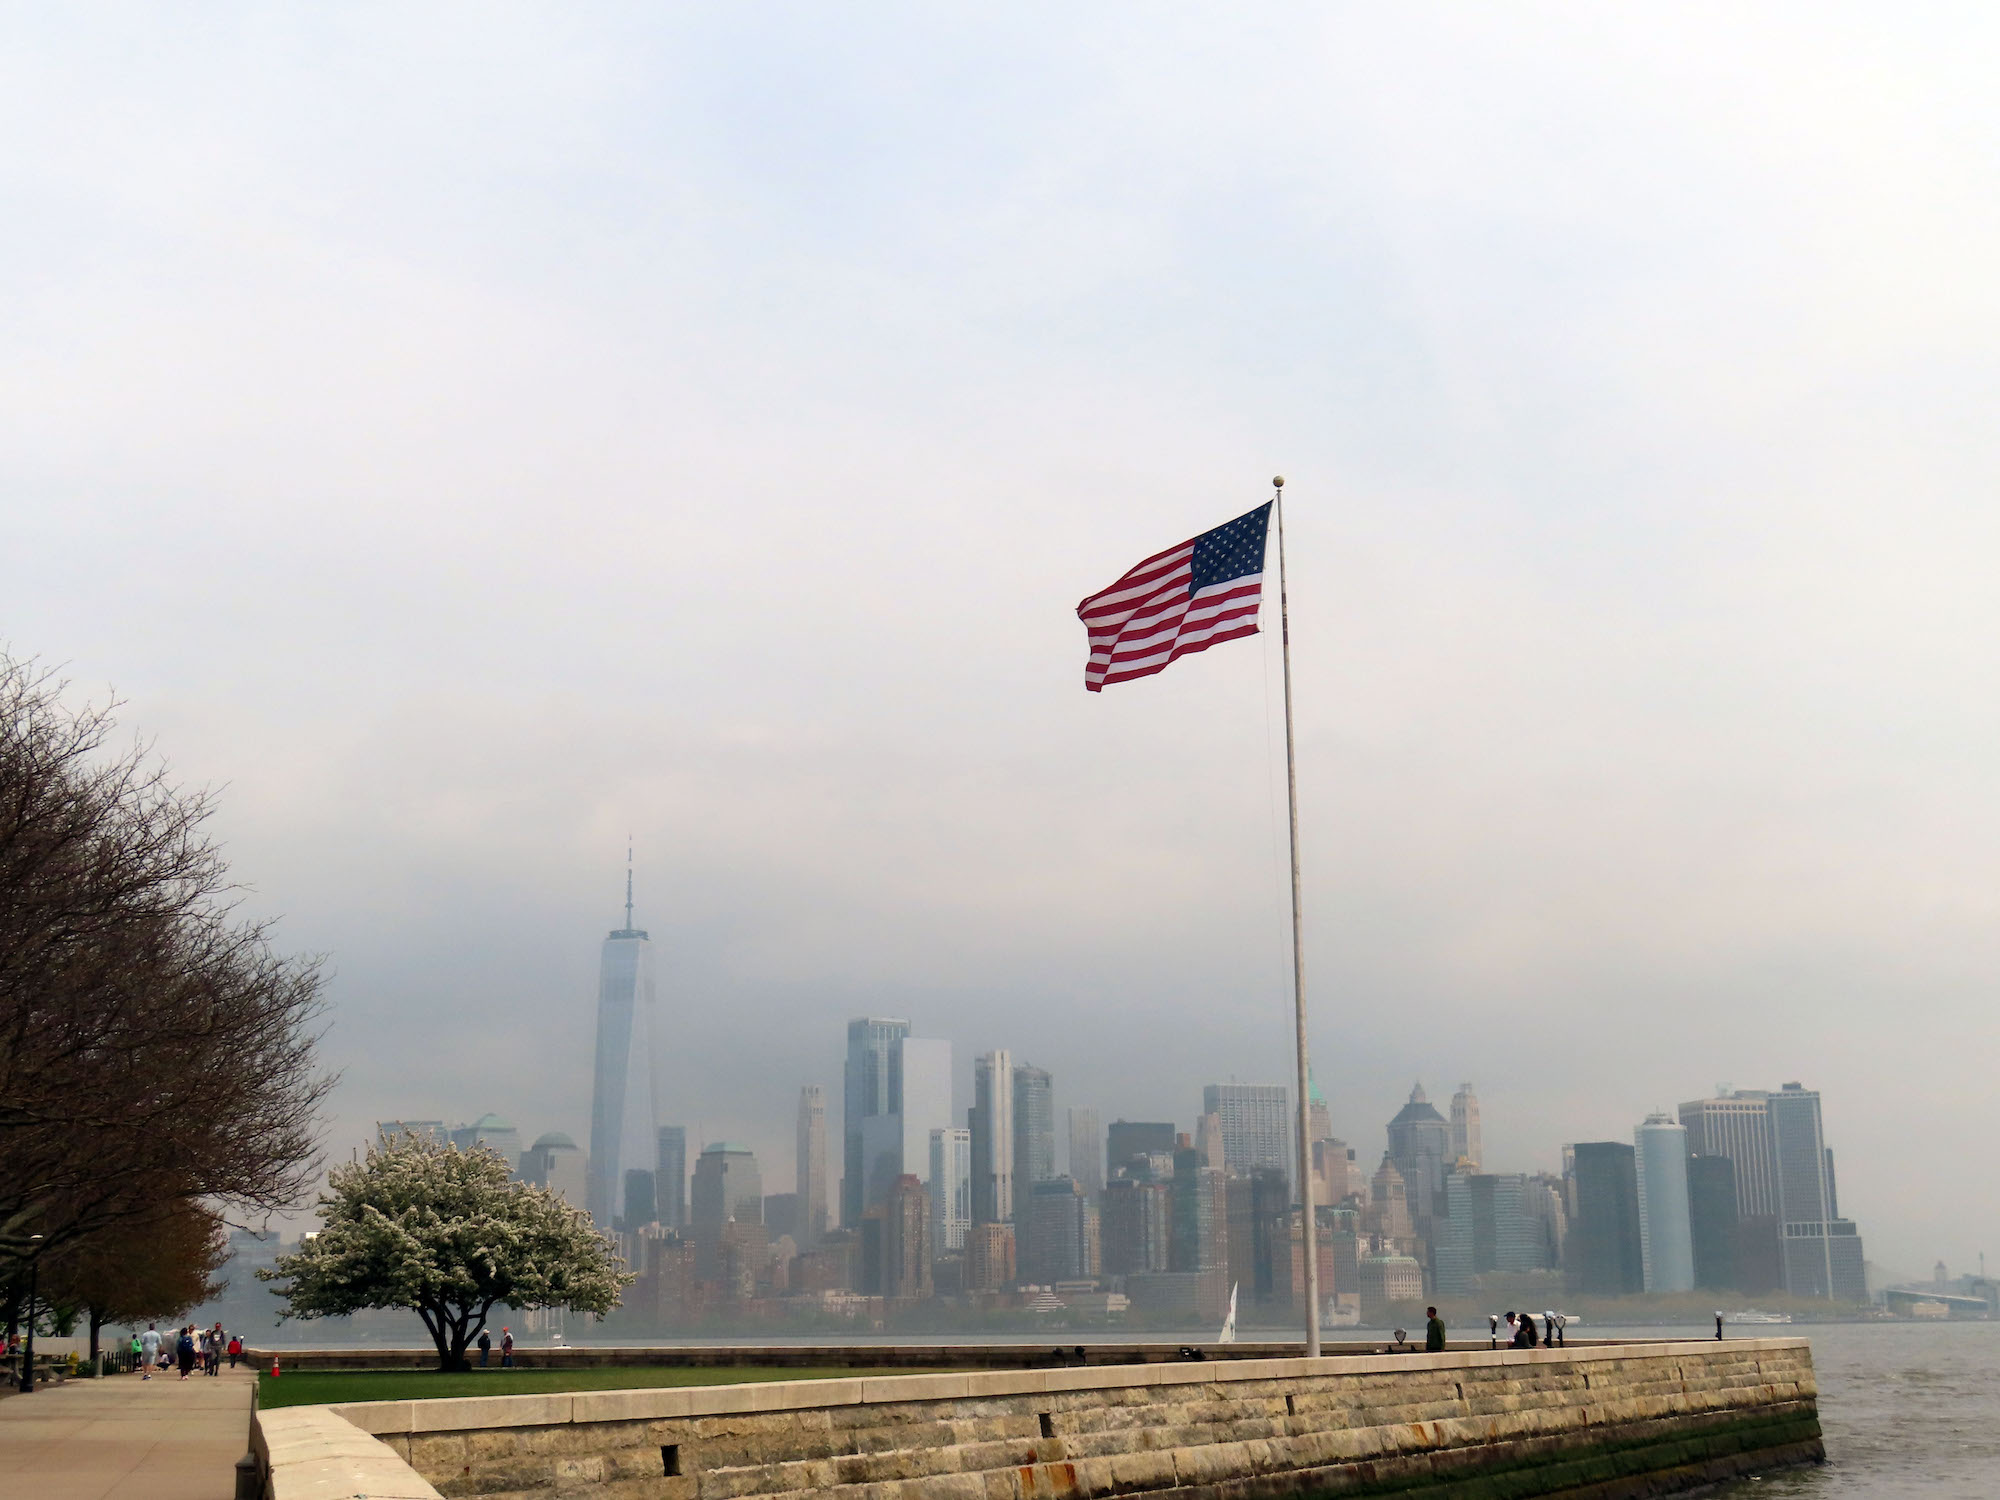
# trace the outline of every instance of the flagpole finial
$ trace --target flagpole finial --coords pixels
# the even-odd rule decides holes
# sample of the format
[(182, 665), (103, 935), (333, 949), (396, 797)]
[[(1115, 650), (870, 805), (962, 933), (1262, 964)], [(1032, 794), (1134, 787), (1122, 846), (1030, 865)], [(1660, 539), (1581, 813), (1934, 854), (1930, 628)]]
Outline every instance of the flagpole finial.
[(1275, 488), (1282, 489), (1285, 483), (1285, 479), (1281, 474), (1273, 478), (1272, 482)]

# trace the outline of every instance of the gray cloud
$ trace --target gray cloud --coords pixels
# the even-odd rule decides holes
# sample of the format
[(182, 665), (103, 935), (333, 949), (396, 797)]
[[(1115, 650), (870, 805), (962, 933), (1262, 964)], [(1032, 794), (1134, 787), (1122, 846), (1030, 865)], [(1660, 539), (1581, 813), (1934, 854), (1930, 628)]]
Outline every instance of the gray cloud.
[(380, 1115), (514, 1113), (527, 1130), (584, 1127), (595, 940), (616, 916), (624, 835), (638, 836), (642, 921), (664, 947), (678, 1116), (788, 1163), (789, 1105), (799, 1082), (834, 1083), (844, 1016), (889, 1010), (971, 1053), (1000, 1044), (1054, 1067), (1063, 1101), (1187, 1120), (1211, 1077), (1282, 1078), (1288, 1038), (1268, 635), (1089, 699), (1073, 603), (1144, 553), (1236, 513), (1290, 474), (1315, 1046), (1340, 1129), (1366, 1153), (1410, 1080), (1480, 1083), (1492, 1156), (1528, 1168), (1720, 1081), (1823, 1087), (1844, 1200), (1880, 1260), (1964, 1263), (2000, 1226), (1964, 1184), (1991, 1133), (1996, 910), (1996, 250), (1991, 18), (1839, 13), (1360, 12), (845, 14), (774, 10), (214, 14), (202, 24), (70, 11), (23, 23), (0, 82), (8, 317), (0, 334), (0, 592), (12, 641), (117, 687), (186, 775), (221, 782), (235, 861), (294, 943), (335, 957), (340, 1144)]

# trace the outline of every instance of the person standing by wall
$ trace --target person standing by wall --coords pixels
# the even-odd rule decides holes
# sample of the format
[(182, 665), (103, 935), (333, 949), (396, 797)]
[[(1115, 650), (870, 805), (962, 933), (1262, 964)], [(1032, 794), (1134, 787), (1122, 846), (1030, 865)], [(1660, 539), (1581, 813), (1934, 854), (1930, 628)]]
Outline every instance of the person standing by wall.
[(503, 1368), (511, 1368), (513, 1363), (512, 1357), (514, 1344), (510, 1329), (503, 1325), (503, 1331), (501, 1343)]
[(1426, 1352), (1445, 1352), (1447, 1344), (1446, 1329), (1435, 1306), (1427, 1306), (1426, 1341)]
[(479, 1351), (479, 1363), (482, 1368), (488, 1366), (492, 1341), (490, 1330), (482, 1327), (477, 1340)]

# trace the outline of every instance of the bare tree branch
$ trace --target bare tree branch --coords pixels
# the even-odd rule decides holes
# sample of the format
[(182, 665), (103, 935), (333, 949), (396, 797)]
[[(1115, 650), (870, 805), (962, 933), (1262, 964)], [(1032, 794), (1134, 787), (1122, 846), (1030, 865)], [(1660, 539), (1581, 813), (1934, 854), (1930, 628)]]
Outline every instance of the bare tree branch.
[(70, 708), (53, 673), (0, 652), (0, 1276), (24, 1257), (33, 1233), (47, 1255), (114, 1225), (160, 1224), (188, 1202), (266, 1212), (298, 1202), (314, 1179), (316, 1114), (333, 1080), (319, 1071), (314, 1055), (321, 1010), (320, 959), (281, 956), (270, 947), (268, 924), (237, 920), (226, 862), (206, 827), (214, 807), (209, 793), (177, 786), (146, 744), (111, 753), (112, 706)]

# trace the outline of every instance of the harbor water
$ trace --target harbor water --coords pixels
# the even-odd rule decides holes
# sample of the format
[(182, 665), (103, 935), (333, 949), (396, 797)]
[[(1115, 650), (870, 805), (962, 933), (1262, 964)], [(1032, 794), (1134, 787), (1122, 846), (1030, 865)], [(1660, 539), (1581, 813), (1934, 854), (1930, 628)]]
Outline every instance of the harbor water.
[[(1935, 1500), (1987, 1500), (2000, 1495), (2000, 1323), (1899, 1323), (1805, 1325), (1731, 1328), (1731, 1336), (1803, 1336), (1811, 1341), (1828, 1460), (1825, 1466), (1742, 1480), (1713, 1492), (1733, 1500), (1888, 1500), (1920, 1496)], [(1676, 1337), (1683, 1330), (1592, 1328), (1591, 1336)], [(1699, 1337), (1703, 1330), (1687, 1329), (1684, 1336)]]

